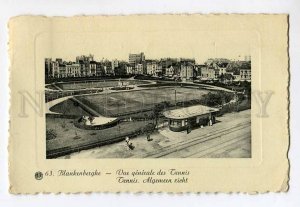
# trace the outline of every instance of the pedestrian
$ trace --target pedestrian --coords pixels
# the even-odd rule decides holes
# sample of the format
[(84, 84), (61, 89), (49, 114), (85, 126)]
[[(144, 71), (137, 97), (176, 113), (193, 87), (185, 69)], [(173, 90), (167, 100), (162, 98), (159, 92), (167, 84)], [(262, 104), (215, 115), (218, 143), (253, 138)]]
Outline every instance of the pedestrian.
[(209, 125), (212, 126), (212, 120), (210, 118), (209, 123)]
[(150, 139), (150, 134), (148, 132), (147, 137), (147, 141), (152, 141), (151, 137)]
[(131, 150), (133, 150), (135, 148), (131, 141), (130, 141), (129, 137), (126, 137), (125, 140), (127, 147)]
[(188, 135), (191, 131), (191, 127), (189, 123), (187, 126), (187, 133)]

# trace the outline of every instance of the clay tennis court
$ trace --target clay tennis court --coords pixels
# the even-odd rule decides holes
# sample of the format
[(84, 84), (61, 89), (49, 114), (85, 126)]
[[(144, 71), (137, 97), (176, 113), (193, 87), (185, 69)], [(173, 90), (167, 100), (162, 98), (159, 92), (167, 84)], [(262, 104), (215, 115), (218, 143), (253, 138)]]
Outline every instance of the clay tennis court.
[[(139, 90), (122, 92), (84, 96), (76, 97), (80, 100), (101, 114), (109, 116), (113, 115), (126, 113), (144, 110), (151, 109), (155, 105), (162, 102), (166, 101), (172, 104), (176, 103), (175, 102), (175, 87), (163, 87), (165, 88), (160, 88)], [(188, 88), (178, 87), (176, 90), (176, 102), (186, 101), (198, 99), (203, 95), (209, 92), (208, 90), (200, 89), (192, 89)]]

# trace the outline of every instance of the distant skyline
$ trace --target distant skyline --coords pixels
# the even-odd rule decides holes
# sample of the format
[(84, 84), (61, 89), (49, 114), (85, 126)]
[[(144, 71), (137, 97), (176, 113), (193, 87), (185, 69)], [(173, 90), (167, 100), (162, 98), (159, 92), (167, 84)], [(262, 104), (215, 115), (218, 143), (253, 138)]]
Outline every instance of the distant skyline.
[[(217, 58), (222, 58), (232, 60), (245, 60), (245, 56), (251, 56), (250, 54), (248, 55), (247, 54), (243, 55), (239, 55), (236, 57), (231, 58), (225, 57), (209, 57), (201, 62), (197, 61), (198, 60), (194, 57), (168, 57), (161, 57), (157, 58), (147, 57), (145, 53), (145, 59), (148, 60), (159, 60), (165, 58), (180, 58), (195, 59), (196, 63), (203, 63), (210, 58), (214, 59)], [(119, 61), (124, 61), (128, 62), (128, 60), (129, 52), (127, 58), (119, 58), (111, 57), (113, 58), (101, 57), (97, 57), (93, 54), (91, 53), (87, 53), (89, 54), (79, 54), (73, 58), (71, 59), (67, 59), (60, 57), (49, 57), (52, 58), (54, 60), (58, 58), (64, 59), (62, 60), (65, 61), (70, 62), (68, 61), (74, 62), (76, 61), (76, 57), (78, 56), (82, 56), (82, 55), (86, 56), (93, 55), (95, 61), (107, 60), (111, 61), (116, 59)], [(131, 54), (137, 54), (143, 52), (141, 51), (142, 52), (137, 52)]]

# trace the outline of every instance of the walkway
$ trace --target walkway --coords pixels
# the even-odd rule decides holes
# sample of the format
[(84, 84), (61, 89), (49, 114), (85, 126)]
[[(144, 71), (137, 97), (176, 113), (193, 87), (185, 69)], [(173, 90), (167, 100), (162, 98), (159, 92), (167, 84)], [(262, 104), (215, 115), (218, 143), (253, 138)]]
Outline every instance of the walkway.
[(48, 114), (61, 114), (59, 113), (53, 112), (49, 109), (54, 106), (55, 106), (55, 105), (60, 103), (73, 97), (74, 96), (66, 96), (61, 98), (55, 99), (46, 103), (45, 104), (45, 113)]
[(151, 135), (152, 141), (148, 142), (145, 134), (131, 140), (135, 147), (135, 150), (128, 150), (124, 142), (112, 144), (88, 150), (84, 150), (78, 153), (74, 153), (67, 157), (72, 158), (151, 158), (170, 158), (201, 157), (217, 158), (218, 157), (243, 158), (241, 157), (250, 158), (251, 156), (251, 110), (248, 110), (235, 113), (226, 114), (217, 118), (219, 122), (212, 126), (192, 130), (192, 132), (188, 134), (185, 132), (172, 132), (166, 127), (162, 129), (157, 133)]

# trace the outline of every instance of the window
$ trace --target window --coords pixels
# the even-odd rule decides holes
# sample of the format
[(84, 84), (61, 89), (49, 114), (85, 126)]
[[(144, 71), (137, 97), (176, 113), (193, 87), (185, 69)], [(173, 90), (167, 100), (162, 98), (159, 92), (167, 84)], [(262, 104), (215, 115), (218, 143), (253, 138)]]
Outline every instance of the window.
[(173, 127), (181, 127), (181, 120), (170, 120), (170, 126)]

